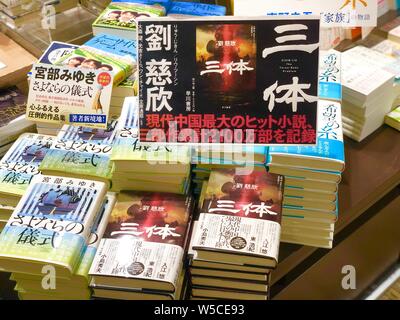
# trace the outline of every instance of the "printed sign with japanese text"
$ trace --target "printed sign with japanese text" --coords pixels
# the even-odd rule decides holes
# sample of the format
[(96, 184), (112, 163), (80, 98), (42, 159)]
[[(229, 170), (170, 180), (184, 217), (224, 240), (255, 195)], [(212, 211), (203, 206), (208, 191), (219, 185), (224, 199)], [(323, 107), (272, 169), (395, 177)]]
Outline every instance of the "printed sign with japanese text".
[(313, 17), (279, 19), (275, 17), (248, 19), (227, 17), (179, 20), (172, 19), (166, 20), (142, 19), (138, 22), (139, 116), (140, 142), (207, 143), (238, 143), (272, 145), (277, 144), (289, 145), (294, 144), (312, 145), (316, 143), (316, 122), (318, 91), (319, 31), (319, 18)]
[(377, 15), (378, 7), (377, 0), (286, 0), (285, 1), (279, 0), (251, 0), (251, 5), (249, 5), (249, 0), (234, 0), (234, 4), (235, 16), (257, 16), (261, 15), (285, 17), (286, 16), (301, 16), (306, 15), (321, 14), (321, 25), (324, 27), (332, 27), (336, 26), (349, 27), (356, 27), (360, 26), (364, 27), (377, 25)]
[(27, 118), (33, 121), (63, 124), (65, 123), (74, 125), (95, 127), (100, 128), (106, 128), (113, 83), (113, 77), (111, 73), (107, 71), (99, 71), (88, 69), (72, 68), (43, 64), (34, 64), (32, 70), (27, 107)]

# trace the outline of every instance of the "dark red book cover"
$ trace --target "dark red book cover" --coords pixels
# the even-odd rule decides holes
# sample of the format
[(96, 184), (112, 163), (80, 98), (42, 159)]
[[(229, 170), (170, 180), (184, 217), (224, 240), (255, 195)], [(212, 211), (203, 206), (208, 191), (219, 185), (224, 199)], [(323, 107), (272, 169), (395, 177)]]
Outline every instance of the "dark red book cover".
[(125, 192), (121, 192), (118, 196), (116, 204), (112, 212), (103, 238), (121, 239), (126, 238), (141, 239), (145, 241), (171, 244), (180, 246), (185, 249), (185, 246), (192, 205), (190, 197), (172, 194), (164, 193)]

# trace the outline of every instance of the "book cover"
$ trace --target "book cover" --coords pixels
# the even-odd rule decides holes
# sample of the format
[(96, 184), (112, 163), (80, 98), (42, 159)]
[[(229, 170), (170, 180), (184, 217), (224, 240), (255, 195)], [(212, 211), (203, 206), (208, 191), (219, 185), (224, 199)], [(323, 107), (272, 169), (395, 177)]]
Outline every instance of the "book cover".
[(341, 107), (340, 103), (320, 99), (318, 107), (318, 121), (317, 142), (317, 146), (286, 146), (284, 147), (272, 146), (269, 149), (267, 164), (275, 163), (274, 162), (273, 156), (292, 157), (299, 158), (303, 157), (307, 158), (307, 157), (338, 162), (341, 168), (340, 172), (344, 170), (344, 163), (345, 159), (343, 136)]
[(171, 194), (123, 192), (118, 195), (117, 202), (111, 214), (109, 222), (89, 273), (92, 276), (122, 277), (128, 279), (137, 279), (167, 282), (172, 285), (175, 291), (178, 278), (182, 268), (184, 253), (184, 249), (186, 245), (191, 206), (191, 198)]
[(88, 276), (90, 268), (96, 253), (98, 247), (103, 236), (116, 201), (116, 194), (114, 193), (108, 192), (98, 213), (92, 227), (90, 235), (87, 242), (87, 246), (82, 255), (80, 263), (76, 273), (77, 276), (83, 277), (88, 280)]
[(50, 64), (54, 64), (62, 58), (67, 55), (71, 54), (75, 49), (79, 48), (79, 46), (73, 44), (56, 41), (53, 41), (48, 47), (41, 57), (39, 58), (38, 62), (41, 63)]
[(202, 3), (185, 2), (179, 1), (173, 1), (170, 6), (168, 12), (168, 16), (174, 15), (175, 16), (182, 16), (180, 15), (189, 16), (226, 16), (226, 7), (218, 5), (214, 5)]
[(193, 250), (201, 250), (231, 253), (241, 256), (256, 256), (273, 259), (277, 264), (279, 248), (281, 225), (281, 217), (283, 193), (283, 176), (257, 171), (247, 175), (239, 175), (235, 169), (229, 170), (212, 170), (209, 180), (197, 228), (194, 234)]
[(388, 114), (386, 115), (385, 119), (385, 123), (394, 128), (398, 130), (400, 130), (400, 107), (398, 107), (392, 111)]
[(39, 167), (54, 140), (54, 136), (48, 136), (36, 134), (26, 133), (21, 135), (8, 151), (4, 157), (0, 160), (0, 193), (21, 196), (24, 194), (33, 177), (40, 174)]
[(0, 236), (0, 267), (10, 261), (27, 265), (27, 261), (48, 264), (54, 264), (73, 273), (91, 230), (94, 218), (100, 207), (104, 197), (106, 189), (104, 183), (85, 180), (43, 175), (35, 177), (16, 208)]
[[(316, 120), (318, 93), (319, 19), (314, 17), (276, 19), (272, 17), (246, 19), (237, 17), (214, 17), (210, 18), (174, 19), (157, 20), (148, 18), (138, 20), (138, 46), (140, 142), (211, 143), (289, 144), (316, 144)], [(293, 141), (296, 136), (301, 137), (299, 142)], [(305, 120), (297, 127), (299, 118)]]
[(122, 3), (114, 2), (107, 6), (107, 7), (99, 16), (93, 23), (93, 28), (99, 27), (113, 29), (118, 29), (130, 31), (136, 31), (136, 19), (144, 17), (150, 17), (165, 16), (165, 10), (162, 6), (156, 5), (150, 5), (138, 3), (132, 3), (126, 2)]
[(112, 52), (102, 50), (96, 47), (88, 46), (84, 45), (76, 49), (68, 55), (64, 56), (57, 61), (55, 65), (71, 67), (76, 68), (108, 71), (113, 74), (113, 84), (117, 85), (130, 75), (132, 74), (135, 65), (135, 61), (131, 55), (119, 55)]
[(61, 175), (64, 173), (68, 175), (89, 177), (96, 180), (99, 178), (104, 181), (111, 179), (112, 173), (110, 158), (116, 134), (117, 120), (113, 119), (107, 125), (107, 129), (101, 129), (82, 127), (64, 126), (51, 146), (43, 160), (39, 169), (46, 173), (57, 173)]
[(150, 163), (160, 162), (158, 163), (184, 163), (189, 164), (191, 160), (191, 149), (185, 146), (181, 146), (164, 144), (147, 144), (139, 142), (138, 129), (138, 109), (137, 98), (129, 97), (125, 99), (117, 131), (117, 136), (112, 150), (111, 161), (147, 161)]
[(12, 121), (25, 114), (26, 110), (26, 103), (27, 97), (16, 87), (9, 87), (11, 88), (0, 89), (0, 129), (5, 126), (6, 126)]
[(136, 41), (115, 36), (107, 34), (100, 34), (95, 36), (91, 39), (89, 41), (85, 42), (83, 46), (93, 48), (119, 56), (127, 56), (134, 61), (138, 60), (137, 59), (137, 48)]
[(329, 99), (336, 100), (340, 102), (342, 99), (341, 71), (341, 59), (340, 52), (332, 49), (332, 50), (321, 52), (320, 64), (319, 83), (319, 98), (324, 99)]

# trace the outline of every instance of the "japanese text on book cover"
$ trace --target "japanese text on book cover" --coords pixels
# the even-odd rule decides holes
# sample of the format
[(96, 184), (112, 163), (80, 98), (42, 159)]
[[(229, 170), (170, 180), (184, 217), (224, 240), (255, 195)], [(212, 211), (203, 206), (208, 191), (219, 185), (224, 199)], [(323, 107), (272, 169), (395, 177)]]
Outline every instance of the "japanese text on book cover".
[(319, 18), (312, 17), (276, 19), (272, 17), (246, 19), (226, 17), (177, 20), (163, 20), (143, 19), (138, 22), (139, 114), (140, 140), (146, 142), (165, 141), (183, 143), (238, 143), (261, 144), (316, 144), (316, 123), (318, 92)]

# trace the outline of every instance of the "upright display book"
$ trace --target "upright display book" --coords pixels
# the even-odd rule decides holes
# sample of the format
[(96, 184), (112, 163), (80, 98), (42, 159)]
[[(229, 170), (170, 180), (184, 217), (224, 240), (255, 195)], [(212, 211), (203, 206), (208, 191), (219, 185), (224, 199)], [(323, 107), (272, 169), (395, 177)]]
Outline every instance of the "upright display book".
[(92, 44), (92, 46), (84, 45), (76, 49), (68, 55), (64, 56), (54, 64), (58, 65), (83, 69), (89, 69), (103, 71), (107, 71), (113, 74), (113, 84), (117, 85), (130, 75), (132, 74), (135, 63), (133, 56), (128, 54), (122, 55), (124, 53), (115, 54), (115, 52), (105, 51), (105, 45), (99, 45)]
[(136, 41), (115, 36), (107, 34), (100, 34), (95, 36), (88, 41), (84, 43), (84, 46), (93, 48), (119, 56), (127, 56), (131, 59), (135, 61), (137, 60), (137, 48)]
[(14, 196), (18, 198), (24, 194), (33, 177), (40, 174), (39, 168), (40, 164), (49, 150), (54, 140), (54, 136), (48, 136), (30, 133), (26, 133), (21, 135), (18, 139), (12, 146), (6, 154), (0, 161), (0, 194), (7, 195), (8, 199)]
[(161, 6), (138, 3), (120, 2), (111, 2), (106, 8), (92, 24), (93, 32), (94, 35), (102, 34), (108, 34), (118, 36), (129, 39), (134, 40), (136, 39), (137, 18), (164, 16), (166, 12), (165, 8)]
[(277, 266), (281, 227), (281, 219), (284, 177), (279, 175), (256, 171), (247, 175), (241, 175), (234, 170), (221, 169), (212, 171), (209, 180), (197, 228), (194, 233), (193, 248), (197, 253), (197, 258), (202, 260), (217, 261), (222, 263), (243, 264), (273, 268)]
[(9, 87), (11, 88), (0, 89), (0, 129), (8, 125), (12, 121), (25, 114), (26, 110), (26, 103), (27, 97), (16, 87)]
[(316, 146), (297, 146), (277, 147), (273, 146), (269, 148), (268, 159), (267, 164), (284, 165), (293, 167), (332, 171), (333, 172), (343, 172), (345, 165), (345, 159), (342, 122), (341, 104), (333, 101), (320, 100), (318, 110), (318, 130), (317, 134), (318, 138)]
[(186, 245), (191, 207), (191, 198), (172, 194), (123, 192), (118, 195), (117, 202), (112, 213), (106, 230), (97, 252), (89, 273), (91, 275), (96, 288), (103, 286), (131, 290), (139, 289), (158, 290), (170, 292), (175, 291), (179, 275), (183, 266), (184, 250)]
[(94, 219), (103, 201), (106, 191), (106, 184), (87, 180), (44, 175), (35, 177), (16, 208), (0, 236), (0, 268), (13, 272), (40, 274), (42, 265), (52, 264), (56, 269), (57, 277), (70, 277), (74, 271), (90, 234)]
[(143, 18), (138, 21), (138, 46), (140, 142), (206, 143), (241, 143), (271, 145), (316, 144), (316, 123), (318, 92), (319, 18), (309, 16), (304, 18), (276, 17), (255, 18), (223, 17), (180, 19), (159, 19)]
[[(111, 95), (113, 84), (113, 73), (107, 70), (97, 68), (99, 62), (93, 59), (93, 55), (82, 60), (70, 58), (65, 57), (68, 62), (65, 67), (45, 64), (35, 64), (32, 69), (32, 74), (30, 83), (28, 100), (26, 113), (27, 119), (37, 122), (41, 122), (57, 124), (69, 124), (89, 126), (99, 128), (106, 128), (107, 126)], [(80, 67), (71, 68), (69, 61), (74, 65), (79, 63)]]

